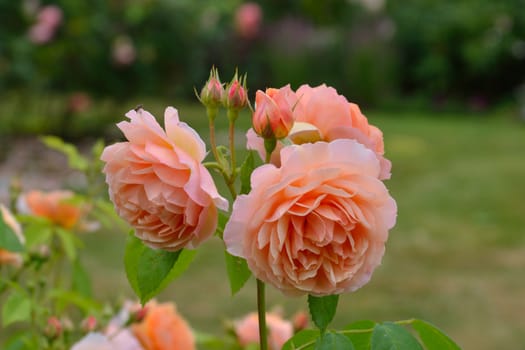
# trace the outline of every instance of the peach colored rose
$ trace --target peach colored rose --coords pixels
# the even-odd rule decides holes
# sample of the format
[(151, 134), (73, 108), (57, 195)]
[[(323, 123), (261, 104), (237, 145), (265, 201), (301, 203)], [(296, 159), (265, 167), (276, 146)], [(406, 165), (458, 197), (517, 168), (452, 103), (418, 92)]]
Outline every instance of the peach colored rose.
[(82, 213), (83, 209), (80, 205), (72, 203), (71, 200), (73, 199), (74, 193), (66, 190), (61, 190), (46, 192), (38, 191), (34, 190), (26, 193), (21, 196), (18, 201), (18, 205), (21, 212), (37, 216), (46, 218), (55, 224), (63, 227), (67, 229), (70, 229), (78, 223)]
[[(293, 107), (294, 126), (287, 137), (294, 143), (298, 144), (321, 141), (330, 141), (338, 139), (354, 139), (376, 153), (381, 165), (380, 179), (390, 179), (391, 162), (384, 158), (384, 145), (382, 132), (376, 127), (369, 124), (367, 119), (361, 112), (357, 104), (348, 102), (344, 96), (338, 94), (336, 90), (323, 84), (313, 88), (308, 85), (302, 85), (295, 93), (298, 102)], [(247, 135), (249, 149), (257, 150), (263, 160), (265, 156), (263, 141), (250, 130)], [(279, 151), (283, 144), (279, 144), (272, 156), (272, 163), (279, 165)]]
[(192, 332), (189, 326), (183, 318), (178, 314), (174, 304), (170, 303), (166, 303), (158, 304), (154, 302), (150, 302), (147, 306), (147, 312), (145, 317), (142, 322), (132, 325), (132, 331), (141, 343), (145, 350), (191, 350), (196, 349), (195, 340)]
[[(21, 227), (11, 212), (4, 206), (0, 204), (0, 213), (4, 222), (15, 234), (20, 242), (23, 244), (25, 243), (25, 238), (23, 235)], [(16, 266), (20, 266), (22, 263), (22, 257), (20, 254), (16, 253), (0, 248), (0, 265), (7, 264)]]
[(118, 214), (135, 228), (135, 235), (150, 247), (174, 251), (184, 248), (194, 248), (212, 235), (217, 227), (217, 208), (227, 210), (228, 202), (219, 195), (209, 172), (201, 163), (206, 154), (205, 144), (196, 132), (186, 124), (179, 121), (178, 112), (172, 107), (168, 107), (165, 112), (165, 130), (163, 130), (152, 115), (143, 109), (132, 110), (125, 115), (131, 120), (117, 124), (128, 140), (106, 147), (101, 157), (105, 164), (104, 171), (109, 188), (109, 194)]
[(273, 285), (287, 295), (299, 295), (307, 293), (318, 296), (336, 294), (356, 290), (368, 282), (374, 269), (380, 264), (384, 251), (389, 229), (394, 226), (396, 218), (396, 204), (379, 178), (380, 164), (374, 152), (354, 140), (339, 139), (329, 143), (323, 142), (309, 143), (284, 147), (280, 154), (282, 166), (278, 168), (271, 164), (262, 165), (251, 174), (251, 193), (237, 197), (230, 219), (225, 228), (224, 239), (228, 252), (246, 259), (251, 270), (257, 278)]
[(294, 123), (294, 119), (292, 109), (297, 101), (296, 96), (291, 89), (289, 84), (284, 87), (279, 89), (269, 88), (264, 92), (259, 89), (256, 93), (256, 106), (252, 119), (253, 129), (255, 133), (264, 138), (275, 138), (280, 139), (286, 137), (289, 133)]
[[(293, 326), (291, 322), (283, 319), (276, 313), (266, 313), (266, 322), (268, 330), (268, 344), (269, 350), (280, 350), (286, 341), (293, 336)], [(250, 344), (259, 344), (258, 314), (254, 312), (249, 314), (242, 319), (234, 323), (234, 330), (240, 345), (244, 347)]]

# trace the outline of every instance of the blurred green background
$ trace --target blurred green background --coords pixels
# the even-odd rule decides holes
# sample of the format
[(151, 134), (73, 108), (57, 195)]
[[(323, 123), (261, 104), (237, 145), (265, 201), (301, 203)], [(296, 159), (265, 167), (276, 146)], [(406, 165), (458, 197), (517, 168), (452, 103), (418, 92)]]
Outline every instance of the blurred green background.
[[(335, 325), (342, 325), (358, 319), (392, 320), (419, 316), (443, 328), (466, 349), (522, 349), (525, 345), (525, 184), (525, 0), (408, 0), (404, 1), (372, 0), (272, 0), (263, 2), (166, 0), (18, 1), (0, 0), (0, 185), (0, 197), (4, 203), (10, 178), (18, 175), (25, 190), (34, 185), (46, 190), (61, 186), (82, 190), (82, 182), (64, 169), (63, 160), (33, 145), (37, 134), (55, 134), (82, 145), (102, 136), (109, 142), (121, 137), (114, 125), (130, 109), (141, 103), (160, 118), (166, 104), (178, 107), (184, 120), (206, 135), (205, 111), (195, 104), (194, 87), (201, 89), (212, 64), (218, 67), (224, 82), (230, 79), (236, 67), (247, 74), (251, 97), (259, 87), (327, 83), (361, 107), (370, 122), (384, 130), (387, 157), (393, 161), (393, 177), (387, 184), (399, 205), (398, 224), (391, 234), (383, 264), (367, 286), (355, 293), (343, 296)], [(195, 328), (219, 334), (224, 318), (234, 318), (255, 309), (253, 279), (236, 298), (230, 298), (218, 239), (205, 244), (188, 272), (161, 296), (175, 301)], [(85, 260), (91, 268), (98, 296), (109, 299), (132, 294), (125, 279), (122, 261), (125, 235), (114, 232), (99, 232), (82, 237), (86, 242)], [(286, 299), (270, 288), (270, 306), (281, 305), (288, 315), (307, 306), (304, 298)], [(248, 113), (240, 120), (238, 146), (243, 147), (242, 131), (249, 127)], [(21, 151), (31, 143), (31, 153)]]

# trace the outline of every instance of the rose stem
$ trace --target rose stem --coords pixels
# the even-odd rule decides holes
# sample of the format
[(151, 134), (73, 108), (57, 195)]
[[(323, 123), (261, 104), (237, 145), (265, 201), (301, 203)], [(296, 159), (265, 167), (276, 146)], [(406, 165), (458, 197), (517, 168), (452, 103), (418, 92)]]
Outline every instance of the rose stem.
[(259, 328), (260, 350), (268, 350), (267, 340), (266, 317), (265, 306), (265, 284), (261, 280), (257, 279), (257, 300)]

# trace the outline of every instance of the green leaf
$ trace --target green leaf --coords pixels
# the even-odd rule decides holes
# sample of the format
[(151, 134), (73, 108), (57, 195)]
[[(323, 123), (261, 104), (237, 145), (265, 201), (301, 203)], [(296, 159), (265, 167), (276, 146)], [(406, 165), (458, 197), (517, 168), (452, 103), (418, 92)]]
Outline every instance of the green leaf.
[(423, 350), (423, 348), (412, 334), (404, 327), (391, 322), (386, 322), (381, 324), (377, 324), (374, 328), (371, 339), (371, 350)]
[(433, 325), (425, 321), (421, 320), (415, 320), (412, 324), (412, 326), (417, 332), (420, 338), (427, 350), (461, 350), (461, 348), (450, 338), (443, 332), (439, 329)]
[(77, 292), (82, 296), (90, 298), (92, 295), (91, 281), (89, 275), (81, 263), (79, 259), (74, 261), (72, 274), (72, 278), (73, 290)]
[(155, 296), (171, 282), (185, 271), (193, 259), (196, 251), (184, 250), (173, 252), (152, 249), (143, 244), (139, 239), (130, 234), (127, 241), (124, 259), (126, 272), (129, 283), (143, 304)]
[(77, 256), (77, 251), (76, 247), (82, 245), (82, 242), (77, 238), (73, 232), (60, 228), (56, 228), (55, 232), (60, 239), (63, 248), (66, 255), (70, 261), (74, 261)]
[[(375, 322), (368, 320), (360, 320), (362, 321), (357, 321), (345, 327), (345, 331), (350, 331), (354, 330), (358, 332), (344, 332), (345, 335), (351, 340), (354, 345), (356, 349), (369, 349), (371, 340), (372, 332), (376, 324)], [(359, 332), (359, 330), (370, 330), (366, 332)]]
[[(284, 344), (282, 350), (293, 350), (298, 348), (302, 346), (304, 350), (313, 349), (315, 344), (315, 340), (320, 336), (319, 330), (315, 329), (306, 329), (298, 332)], [(307, 344), (311, 344), (308, 347)]]
[(37, 223), (33, 222), (28, 225), (24, 227), (24, 235), (26, 239), (26, 244), (28, 248), (37, 247), (43, 245), (49, 245), (52, 235), (53, 230), (49, 225), (49, 221), (46, 221), (42, 223)]
[(251, 183), (250, 181), (251, 175), (255, 167), (255, 163), (254, 158), (253, 151), (249, 151), (247, 154), (245, 159), (240, 169), (240, 177), (241, 185), (240, 194), (245, 194), (250, 192), (251, 188)]
[(2, 214), (0, 211), (0, 247), (8, 251), (13, 252), (22, 252), (24, 249), (24, 247), (18, 238), (15, 232), (5, 222)]
[(73, 169), (84, 171), (88, 170), (89, 163), (86, 158), (79, 154), (77, 148), (73, 145), (65, 142), (61, 139), (57, 137), (53, 136), (44, 136), (40, 138), (44, 144), (48, 147), (54, 150), (58, 151), (62, 153), (67, 157), (68, 161), (68, 165)]
[(53, 299), (57, 301), (57, 309), (61, 312), (66, 309), (70, 305), (74, 305), (81, 309), (85, 314), (91, 313), (94, 311), (102, 311), (102, 305), (95, 301), (90, 298), (85, 297), (76, 292), (59, 289), (54, 289), (49, 292), (49, 296)]
[(315, 345), (315, 350), (355, 350), (354, 346), (350, 340), (350, 339), (343, 335), (337, 333), (329, 332), (322, 335), (322, 337), (318, 339)]
[(339, 295), (332, 295), (320, 297), (309, 295), (308, 298), (308, 303), (311, 316), (313, 321), (323, 334), (335, 315), (337, 307)]
[(29, 321), (31, 314), (31, 300), (25, 295), (19, 291), (13, 291), (7, 298), (4, 303), (2, 310), (2, 322), (4, 327), (16, 322)]
[(251, 272), (248, 267), (245, 259), (232, 255), (225, 251), (225, 256), (227, 272), (229, 279), (232, 296), (236, 294), (244, 285), (251, 275)]

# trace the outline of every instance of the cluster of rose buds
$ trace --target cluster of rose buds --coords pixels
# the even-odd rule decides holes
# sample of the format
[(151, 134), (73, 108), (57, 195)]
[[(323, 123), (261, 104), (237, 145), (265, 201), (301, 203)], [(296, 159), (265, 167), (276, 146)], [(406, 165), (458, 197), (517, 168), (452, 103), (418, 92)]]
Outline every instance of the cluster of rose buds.
[(218, 72), (216, 68), (211, 68), (210, 75), (208, 80), (202, 89), (198, 99), (208, 108), (215, 109), (222, 105), (229, 110), (239, 111), (248, 105), (248, 100), (246, 84), (246, 75), (239, 77), (238, 73), (236, 72), (230, 83), (224, 87), (220, 80)]

